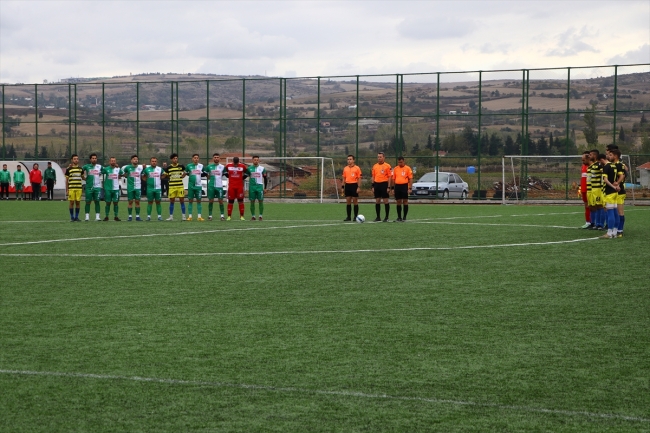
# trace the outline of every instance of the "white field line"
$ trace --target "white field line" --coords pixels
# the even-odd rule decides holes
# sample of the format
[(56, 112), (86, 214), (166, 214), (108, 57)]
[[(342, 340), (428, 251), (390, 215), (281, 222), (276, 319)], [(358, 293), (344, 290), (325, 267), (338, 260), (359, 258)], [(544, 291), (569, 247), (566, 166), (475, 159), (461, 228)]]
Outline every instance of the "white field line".
[(105, 254), (64, 254), (22, 253), (0, 253), (0, 257), (147, 257), (202, 256), (252, 256), (275, 255), (304, 254), (311, 254), (370, 253), (401, 252), (420, 251), (442, 251), (472, 249), (481, 249), (534, 246), (540, 246), (575, 243), (596, 240), (600, 237), (558, 241), (502, 244), (441, 247), (422, 247), (400, 248), (376, 249), (334, 250), (319, 250), (315, 251), (305, 250), (269, 251), (245, 252), (216, 252), (194, 253), (189, 252), (177, 253), (127, 253)]
[(379, 399), (417, 402), (463, 406), (493, 408), (501, 410), (507, 410), (571, 416), (579, 416), (593, 418), (613, 419), (638, 422), (650, 422), (650, 419), (646, 418), (619, 414), (553, 409), (515, 405), (504, 405), (496, 403), (483, 403), (470, 401), (406, 396), (396, 396), (385, 394), (375, 394), (351, 391), (317, 390), (293, 387), (282, 387), (248, 384), (238, 384), (221, 382), (172, 379), (132, 376), (110, 375), (79, 373), (51, 372), (43, 371), (6, 370), (0, 369), (0, 374), (27, 376), (43, 376), (105, 380), (113, 380), (194, 386), (248, 389), (282, 393), (294, 393), (331, 396), (352, 397), (371, 399)]
[(119, 239), (143, 237), (172, 236), (194, 235), (199, 234), (229, 232), (263, 230), (273, 230), (299, 228), (323, 227), (330, 226), (338, 226), (342, 223), (331, 223), (329, 224), (299, 225), (279, 226), (261, 226), (240, 228), (222, 229), (208, 230), (162, 233), (139, 234), (129, 235), (100, 236), (94, 237), (72, 238), (54, 239), (34, 241), (6, 243), (0, 244), (0, 246), (5, 246), (26, 245), (63, 242), (72, 242), (90, 240), (115, 239)]
[(570, 226), (543, 225), (525, 224), (517, 224), (485, 223), (460, 222), (438, 221), (413, 221), (413, 223), (422, 224), (434, 224), (457, 225), (467, 225), (490, 226), (499, 226), (522, 227), (552, 228), (566, 229), (570, 229), (575, 230), (580, 229), (580, 227)]

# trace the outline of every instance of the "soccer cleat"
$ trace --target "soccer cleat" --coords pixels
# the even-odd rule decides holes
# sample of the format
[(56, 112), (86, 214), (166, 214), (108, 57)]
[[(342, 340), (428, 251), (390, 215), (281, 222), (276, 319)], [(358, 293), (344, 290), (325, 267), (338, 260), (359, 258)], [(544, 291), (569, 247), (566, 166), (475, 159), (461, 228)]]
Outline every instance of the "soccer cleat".
[(256, 217), (254, 216), (252, 216), (251, 221), (256, 221)]
[(107, 215), (103, 220), (104, 221), (109, 221), (109, 219)]
[(584, 225), (579, 228), (584, 229), (588, 229), (592, 226), (591, 225), (590, 223), (585, 223)]
[(115, 218), (114, 216), (114, 221), (117, 221), (118, 222), (122, 220), (120, 218), (116, 216)]
[(90, 220), (87, 216), (84, 221), (87, 222), (91, 221)]
[(168, 221), (173, 221), (173, 215), (171, 215), (165, 220)]
[(614, 238), (611, 235), (606, 233), (607, 234), (605, 234), (601, 236), (598, 237), (601, 239), (609, 239)]
[(186, 221), (187, 220), (185, 214), (183, 214), (182, 217), (182, 221)]
[(159, 221), (163, 221), (162, 216), (158, 216), (157, 219)]
[(401, 221), (402, 222), (407, 222), (405, 221), (407, 220), (405, 216)]
[(373, 221), (374, 222), (381, 222), (381, 221), (380, 217), (376, 217)]
[(96, 217), (95, 221), (97, 222), (98, 221), (102, 221), (100, 217)]
[(141, 221), (139, 222), (143, 221), (140, 217), (136, 217), (135, 221)]
[(349, 218), (347, 218), (342, 221), (347, 222), (353, 221), (350, 219), (352, 218), (347, 217)]
[(246, 221), (245, 220), (244, 216), (240, 216), (240, 220), (242, 221)]
[(205, 219), (201, 217), (197, 217), (197, 221), (201, 222), (205, 221)]
[(263, 219), (262, 216), (259, 216), (258, 219), (260, 221), (264, 220)]
[(70, 222), (76, 222), (74, 218), (71, 218)]
[(75, 222), (81, 222), (81, 221), (77, 216), (75, 219)]
[(623, 238), (623, 232), (618, 232), (616, 236), (618, 238)]
[(221, 221), (225, 221), (225, 219), (223, 216), (221, 217), (220, 218)]
[(398, 218), (393, 222), (402, 222), (402, 218)]
[(227, 219), (227, 221), (231, 221), (231, 216), (228, 216)]
[(389, 222), (388, 217), (387, 217), (382, 220), (384, 222)]
[(127, 220), (129, 222), (133, 221), (132, 220), (132, 216), (129, 216)]
[(213, 218), (212, 215), (209, 215), (208, 217), (208, 221), (212, 221)]
[(192, 221), (192, 217), (191, 215), (189, 216), (185, 219), (184, 220), (188, 221)]
[(151, 216), (147, 216), (146, 221), (151, 221)]

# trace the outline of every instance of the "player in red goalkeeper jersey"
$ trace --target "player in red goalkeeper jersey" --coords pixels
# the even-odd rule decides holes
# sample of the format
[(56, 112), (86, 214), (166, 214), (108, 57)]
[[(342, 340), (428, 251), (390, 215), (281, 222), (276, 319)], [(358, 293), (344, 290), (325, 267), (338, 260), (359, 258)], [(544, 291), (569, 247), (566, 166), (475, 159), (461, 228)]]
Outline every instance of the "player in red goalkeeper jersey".
[(249, 176), (246, 174), (247, 166), (244, 164), (239, 163), (239, 157), (234, 157), (232, 163), (227, 164), (224, 170), (224, 174), (228, 179), (228, 190), (227, 197), (228, 201), (227, 210), (227, 220), (230, 221), (232, 213), (234, 201), (237, 200), (239, 205), (240, 219), (244, 220), (244, 179)]
[(587, 196), (587, 191), (588, 169), (590, 164), (589, 155), (589, 151), (585, 151), (582, 155), (581, 179), (580, 188), (580, 195), (582, 199), (585, 206), (585, 224), (580, 228), (586, 229), (591, 227), (591, 222), (590, 211)]

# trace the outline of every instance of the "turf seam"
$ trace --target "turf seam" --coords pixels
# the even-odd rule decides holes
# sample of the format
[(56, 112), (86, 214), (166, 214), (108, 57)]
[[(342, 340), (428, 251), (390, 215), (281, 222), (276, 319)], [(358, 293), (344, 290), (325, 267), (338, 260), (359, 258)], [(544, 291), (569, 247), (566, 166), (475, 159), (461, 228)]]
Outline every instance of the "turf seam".
[(110, 375), (83, 373), (57, 372), (22, 370), (10, 370), (0, 369), (0, 374), (26, 376), (41, 376), (109, 380), (116, 380), (180, 385), (201, 386), (247, 389), (286, 393), (294, 393), (363, 398), (368, 399), (379, 399), (407, 401), (464, 406), (492, 408), (507, 410), (571, 416), (582, 416), (591, 418), (614, 419), (637, 422), (650, 422), (649, 418), (638, 417), (619, 414), (544, 408), (516, 405), (506, 405), (495, 403), (485, 403), (470, 401), (408, 396), (398, 396), (386, 394), (378, 394), (350, 391), (318, 390), (294, 387), (282, 387), (248, 384), (239, 384), (223, 382), (189, 380), (134, 376)]

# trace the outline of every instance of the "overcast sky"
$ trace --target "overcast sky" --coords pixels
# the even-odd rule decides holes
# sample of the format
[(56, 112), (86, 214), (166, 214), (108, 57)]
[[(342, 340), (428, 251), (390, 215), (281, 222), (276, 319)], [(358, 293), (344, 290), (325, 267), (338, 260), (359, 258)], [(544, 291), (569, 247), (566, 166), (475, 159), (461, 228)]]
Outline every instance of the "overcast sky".
[(650, 63), (650, 1), (441, 1), (395, 2), (389, 1), (285, 2), (263, 1), (246, 2), (212, 1), (0, 1), (0, 83), (39, 83), (63, 78), (124, 75), (146, 72), (171, 72), (282, 76), (316, 76), (529, 68), (638, 63)]

